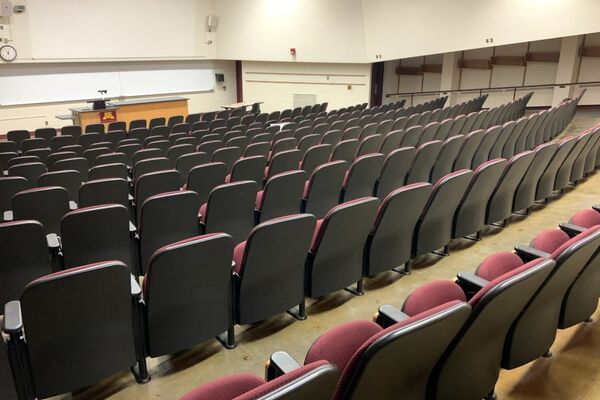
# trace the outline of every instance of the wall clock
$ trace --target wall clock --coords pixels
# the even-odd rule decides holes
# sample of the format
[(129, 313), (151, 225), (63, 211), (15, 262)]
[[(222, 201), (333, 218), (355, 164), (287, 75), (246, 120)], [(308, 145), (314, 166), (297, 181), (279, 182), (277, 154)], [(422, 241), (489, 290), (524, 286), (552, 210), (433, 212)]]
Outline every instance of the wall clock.
[(5, 61), (10, 62), (15, 60), (17, 56), (17, 52), (15, 48), (13, 46), (7, 45), (3, 45), (5, 46), (0, 47), (0, 58)]

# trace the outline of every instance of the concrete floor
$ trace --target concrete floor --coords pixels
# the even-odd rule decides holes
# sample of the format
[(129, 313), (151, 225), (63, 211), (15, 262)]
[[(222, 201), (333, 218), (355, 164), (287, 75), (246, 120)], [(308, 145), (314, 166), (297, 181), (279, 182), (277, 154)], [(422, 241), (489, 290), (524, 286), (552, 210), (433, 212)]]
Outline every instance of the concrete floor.
[[(545, 206), (537, 206), (530, 217), (514, 217), (508, 227), (489, 229), (481, 242), (458, 241), (452, 245), (450, 256), (442, 259), (433, 256), (417, 259), (412, 276), (403, 276), (389, 271), (365, 283), (365, 296), (359, 297), (341, 291), (315, 301), (309, 301), (307, 321), (298, 322), (285, 313), (256, 325), (236, 327), (238, 346), (235, 350), (226, 350), (213, 340), (177, 355), (148, 360), (152, 380), (147, 385), (137, 385), (128, 372), (73, 395), (74, 399), (177, 399), (199, 385), (224, 375), (245, 372), (262, 375), (264, 364), (272, 352), (284, 349), (301, 362), (313, 341), (326, 330), (344, 322), (356, 319), (370, 319), (381, 304), (401, 305), (407, 295), (422, 284), (437, 279), (452, 279), (459, 271), (474, 271), (480, 261), (493, 252), (510, 250), (517, 244), (527, 244), (536, 233), (566, 220), (578, 210), (600, 202), (600, 174), (596, 174)], [(600, 311), (596, 311), (593, 323), (580, 325), (560, 332), (552, 349), (554, 357), (540, 360), (511, 371), (502, 371), (496, 390), (501, 400), (531, 399), (582, 400), (600, 399)], [(600, 112), (583, 111), (578, 114), (565, 134), (573, 134), (600, 122)]]

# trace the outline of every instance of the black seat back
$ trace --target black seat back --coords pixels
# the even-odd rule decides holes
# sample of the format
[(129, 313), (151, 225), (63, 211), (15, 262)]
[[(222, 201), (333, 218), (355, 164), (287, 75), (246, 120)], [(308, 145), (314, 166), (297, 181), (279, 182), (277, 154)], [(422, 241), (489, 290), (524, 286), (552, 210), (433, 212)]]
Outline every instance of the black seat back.
[(105, 179), (91, 180), (82, 184), (79, 190), (79, 207), (87, 207), (106, 204), (118, 204), (127, 207), (129, 206), (129, 202), (128, 198), (129, 194), (129, 184), (125, 179), (117, 178), (107, 178)]
[(375, 185), (380, 174), (385, 160), (385, 155), (378, 153), (374, 153), (359, 157), (354, 160), (347, 173), (345, 179), (343, 192), (341, 198), (341, 202), (345, 202), (363, 197), (368, 197), (373, 196)]
[(374, 276), (380, 273), (397, 267), (410, 260), (412, 248), (413, 234), (416, 224), (432, 191), (432, 185), (428, 183), (417, 183), (397, 188), (388, 195), (379, 208), (378, 213), (368, 238), (365, 250), (364, 264), (366, 276)]
[(196, 236), (200, 233), (198, 221), (198, 211), (200, 206), (198, 194), (191, 191), (178, 191), (176, 192), (157, 194), (147, 199), (141, 207), (141, 216), (138, 222), (138, 230), (140, 238), (141, 261), (142, 273), (146, 270), (151, 257), (154, 252), (163, 246)]
[(304, 191), (303, 212), (309, 213), (314, 215), (319, 219), (324, 217), (330, 209), (339, 204), (340, 195), (345, 175), (348, 165), (345, 161), (333, 161), (316, 168), (310, 178)]
[(61, 187), (43, 187), (41, 188), (30, 189), (17, 193), (12, 200), (12, 209), (15, 220), (38, 220), (46, 229), (46, 233), (52, 233), (59, 234), (60, 230), (60, 221), (69, 209), (69, 200), (67, 191)]
[(227, 174), (225, 164), (223, 163), (207, 163), (195, 167), (191, 169), (188, 175), (187, 184), (186, 188), (197, 193), (199, 196), (199, 201), (201, 205), (207, 202), (210, 193), (215, 187), (224, 183)]
[(263, 191), (259, 193), (256, 204), (259, 213), (258, 222), (263, 222), (275, 218), (287, 215), (296, 214), (300, 212), (303, 192), (308, 175), (305, 171), (299, 170), (282, 173), (271, 177), (266, 183)]
[(78, 208), (66, 214), (61, 221), (61, 239), (65, 269), (82, 265), (111, 260), (117, 260), (131, 267), (132, 259), (129, 229), (129, 211), (124, 205), (110, 204)]
[(273, 219), (259, 225), (252, 230), (245, 245), (245, 249), (241, 263), (235, 269), (241, 277), (236, 307), (236, 322), (243, 324), (256, 322), (285, 311), (299, 304), (304, 302), (305, 261), (315, 226), (316, 221), (312, 215), (302, 214), (296, 214)]
[(363, 253), (365, 244), (376, 215), (379, 202), (377, 198), (370, 197), (355, 200), (341, 204), (333, 208), (318, 225), (311, 246), (307, 262), (306, 295), (312, 297), (318, 297), (344, 288), (354, 283), (362, 280), (363, 268)]
[(124, 264), (111, 261), (64, 271), (35, 280), (27, 286), (21, 299), (23, 324), (27, 332), (27, 345), (36, 398), (45, 398), (83, 388), (133, 366), (136, 361), (133, 328), (130, 272)]
[(28, 220), (21, 220), (12, 222), (0, 223), (0, 240), (5, 244), (4, 249), (0, 254), (0, 303), (3, 305), (10, 301), (19, 299), (26, 285), (33, 280), (52, 272), (51, 258), (48, 249), (45, 229), (38, 221)]
[(255, 181), (242, 181), (221, 185), (216, 187), (210, 192), (203, 221), (205, 225), (205, 233), (224, 232), (230, 234), (236, 244), (245, 241), (254, 224), (254, 209), (258, 187)]
[(383, 164), (380, 175), (378, 178), (375, 191), (375, 195), (381, 200), (385, 198), (390, 193), (396, 189), (404, 185), (406, 180), (406, 176), (413, 162), (417, 150), (413, 147), (402, 147), (391, 152), (386, 158)]
[[(233, 242), (229, 236), (222, 233), (191, 237), (159, 248), (150, 259), (144, 287), (144, 297), (147, 313), (148, 354), (153, 357), (169, 354), (190, 348), (227, 330), (232, 323), (231, 296), (231, 262), (233, 254)], [(194, 315), (198, 318), (189, 318)]]

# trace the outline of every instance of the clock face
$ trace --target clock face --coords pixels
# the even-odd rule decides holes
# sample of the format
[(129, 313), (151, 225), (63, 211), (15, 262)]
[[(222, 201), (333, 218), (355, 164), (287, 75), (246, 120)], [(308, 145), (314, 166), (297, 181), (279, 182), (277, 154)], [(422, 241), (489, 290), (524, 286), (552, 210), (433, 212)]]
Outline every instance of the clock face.
[(1, 47), (0, 48), (0, 57), (2, 60), (10, 62), (15, 60), (17, 56), (17, 52), (15, 48), (9, 45), (5, 45)]

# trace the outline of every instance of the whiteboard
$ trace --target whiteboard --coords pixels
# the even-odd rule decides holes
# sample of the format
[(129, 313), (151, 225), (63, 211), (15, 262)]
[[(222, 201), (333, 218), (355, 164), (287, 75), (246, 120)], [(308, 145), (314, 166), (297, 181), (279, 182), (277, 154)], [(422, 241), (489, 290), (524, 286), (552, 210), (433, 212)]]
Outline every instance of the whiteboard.
[(153, 95), (210, 91), (214, 89), (215, 83), (214, 70), (211, 63), (206, 61), (172, 61), (168, 62), (94, 63), (44, 64), (19, 64), (3, 65), (0, 69), (0, 106), (25, 104), (78, 101), (91, 99), (99, 97), (98, 90), (107, 90), (106, 97), (111, 98), (130, 96)]
[(58, 59), (139, 58), (166, 58), (203, 56), (202, 49), (204, 30), (204, 14), (210, 11), (209, 4), (206, 0), (36, 0), (28, 0), (27, 6), (32, 52), (34, 58), (46, 60)]

